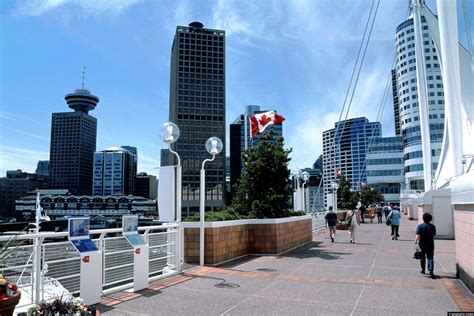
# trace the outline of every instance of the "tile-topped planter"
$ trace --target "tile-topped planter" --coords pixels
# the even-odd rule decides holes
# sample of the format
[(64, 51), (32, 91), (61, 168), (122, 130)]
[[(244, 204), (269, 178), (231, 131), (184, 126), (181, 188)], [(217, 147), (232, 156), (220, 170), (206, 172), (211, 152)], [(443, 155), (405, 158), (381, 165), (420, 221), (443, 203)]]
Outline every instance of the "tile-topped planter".
[[(214, 264), (242, 256), (248, 254), (277, 254), (305, 243), (312, 240), (312, 221), (311, 216), (298, 216), (294, 217), (273, 219), (254, 219), (216, 222), (205, 222), (205, 264)], [(184, 222), (185, 261), (188, 263), (199, 263), (199, 222)]]

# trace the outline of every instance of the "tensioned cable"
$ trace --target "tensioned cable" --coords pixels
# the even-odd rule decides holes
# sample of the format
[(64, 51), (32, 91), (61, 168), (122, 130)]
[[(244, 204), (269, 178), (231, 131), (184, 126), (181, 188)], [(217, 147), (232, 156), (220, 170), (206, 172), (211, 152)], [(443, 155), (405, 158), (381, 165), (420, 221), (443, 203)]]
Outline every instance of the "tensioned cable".
[(466, 3), (466, 0), (462, 0), (463, 15), (464, 19), (464, 24), (467, 38), (468, 44), (468, 49), (472, 57), (474, 53), (473, 51), (472, 44), (472, 40), (470, 32), (470, 28), (469, 17), (468, 11)]
[[(368, 47), (375, 22), (380, 2), (380, 0), (378, 0), (377, 3), (373, 17), (371, 22), (370, 29), (368, 34), (360, 64), (359, 65), (356, 78), (349, 101), (345, 117), (343, 123), (341, 131), (339, 134), (339, 141), (337, 139), (335, 134), (335, 142), (336, 144), (341, 141), (340, 140), (344, 131), (348, 114), (349, 114), (353, 99), (360, 75), (361, 71)], [(340, 120), (339, 120), (338, 125), (339, 127), (340, 121)], [(369, 22), (370, 20), (370, 15), (368, 20)], [(340, 152), (339, 154), (339, 161), (340, 159)], [(338, 129), (337, 127), (336, 131), (336, 133)]]
[[(384, 92), (379, 109), (376, 120), (376, 122), (380, 122), (387, 102), (391, 86), (390, 84), (392, 80), (392, 75), (390, 71), (389, 75), (384, 91)], [(375, 138), (374, 136), (373, 136), (369, 138), (369, 142), (367, 146), (367, 149), (366, 158), (362, 167), (362, 172), (361, 177), (361, 181), (366, 177), (367, 171), (367, 158), (368, 150), (371, 146)], [(396, 63), (396, 53), (395, 55), (392, 62), (391, 69), (394, 69), (394, 67)], [(380, 130), (381, 124), (377, 126), (378, 131), (380, 132)]]
[[(365, 39), (367, 31), (370, 21), (372, 15), (373, 9), (375, 2), (375, 0), (373, 0), (369, 14), (364, 31), (361, 43), (359, 47), (357, 55), (356, 60), (347, 89), (345, 97), (341, 111), (338, 121), (338, 126), (341, 121), (342, 116), (344, 112), (348, 96), (349, 95), (352, 84), (357, 67), (358, 64)], [(335, 137), (338, 135), (336, 135), (338, 129), (336, 129), (335, 134), (336, 132)]]
[[(382, 115), (385, 108), (385, 105), (388, 99), (388, 95), (392, 76), (391, 72), (390, 72), (388, 80), (386, 86), (384, 94), (382, 100), (381, 105), (380, 105), (377, 117), (376, 122), (380, 122), (381, 120)], [(367, 158), (368, 150), (371, 146), (373, 142), (375, 137), (371, 137), (369, 140), (369, 145), (368, 143), (367, 150), (366, 159), (364, 160), (364, 164), (362, 168), (362, 180), (367, 174)], [(391, 69), (395, 69), (396, 62), (397, 58), (397, 54), (396, 52), (392, 62)], [(410, 11), (410, 6), (409, 4), (407, 11), (406, 15), (405, 13), (406, 19), (409, 17)]]

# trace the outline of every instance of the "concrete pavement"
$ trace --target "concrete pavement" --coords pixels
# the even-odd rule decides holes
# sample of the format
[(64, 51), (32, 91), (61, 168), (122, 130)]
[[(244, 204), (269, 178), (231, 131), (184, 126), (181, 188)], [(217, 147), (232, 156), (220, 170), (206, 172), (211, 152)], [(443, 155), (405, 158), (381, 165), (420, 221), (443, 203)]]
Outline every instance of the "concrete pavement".
[(337, 231), (334, 244), (330, 240), (325, 229), (315, 233), (312, 242), (278, 256), (250, 256), (216, 267), (191, 267), (183, 274), (154, 282), (149, 289), (136, 293), (121, 292), (104, 298), (98, 309), (107, 315), (308, 315), (445, 315), (449, 311), (474, 311), (474, 297), (455, 276), (455, 264), (454, 241), (437, 240), (435, 254), (435, 273), (439, 276), (434, 280), (420, 273), (419, 261), (412, 258), (414, 234), (416, 223), (403, 219), (400, 228), (400, 239), (392, 242), (389, 229), (385, 224), (367, 223), (358, 227), (356, 244), (350, 244), (347, 231)]

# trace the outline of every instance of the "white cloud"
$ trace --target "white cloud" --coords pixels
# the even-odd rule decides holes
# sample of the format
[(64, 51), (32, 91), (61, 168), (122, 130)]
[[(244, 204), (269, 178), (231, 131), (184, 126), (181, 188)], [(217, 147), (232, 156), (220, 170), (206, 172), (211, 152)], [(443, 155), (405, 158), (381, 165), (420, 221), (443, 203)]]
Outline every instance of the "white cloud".
[(120, 14), (129, 7), (137, 3), (142, 0), (72, 0), (68, 1), (64, 0), (25, 0), (20, 2), (14, 11), (15, 14), (21, 16), (40, 16), (61, 7), (70, 6), (79, 7), (86, 15), (98, 15), (105, 14), (113, 16)]
[(21, 169), (27, 172), (34, 172), (38, 161), (41, 160), (49, 160), (49, 152), (19, 148), (11, 147), (4, 146), (0, 145), (0, 175), (5, 175), (6, 170), (12, 170)]

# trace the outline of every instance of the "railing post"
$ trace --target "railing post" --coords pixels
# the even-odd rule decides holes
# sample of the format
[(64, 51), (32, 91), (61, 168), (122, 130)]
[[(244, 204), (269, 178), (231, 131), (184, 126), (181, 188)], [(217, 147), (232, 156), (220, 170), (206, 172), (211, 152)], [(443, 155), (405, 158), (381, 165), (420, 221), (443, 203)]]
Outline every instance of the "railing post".
[(106, 233), (101, 233), (101, 234), (98, 241), (98, 247), (99, 249), (102, 253), (102, 284), (105, 284), (105, 267), (106, 263), (105, 258), (106, 260), (105, 251), (106, 251), (105, 246), (105, 237)]
[(34, 279), (34, 303), (39, 304), (41, 300), (41, 266), (41, 245), (43, 241), (43, 238), (39, 237), (37, 237), (35, 242), (34, 251), (35, 252), (34, 259), (33, 275)]

